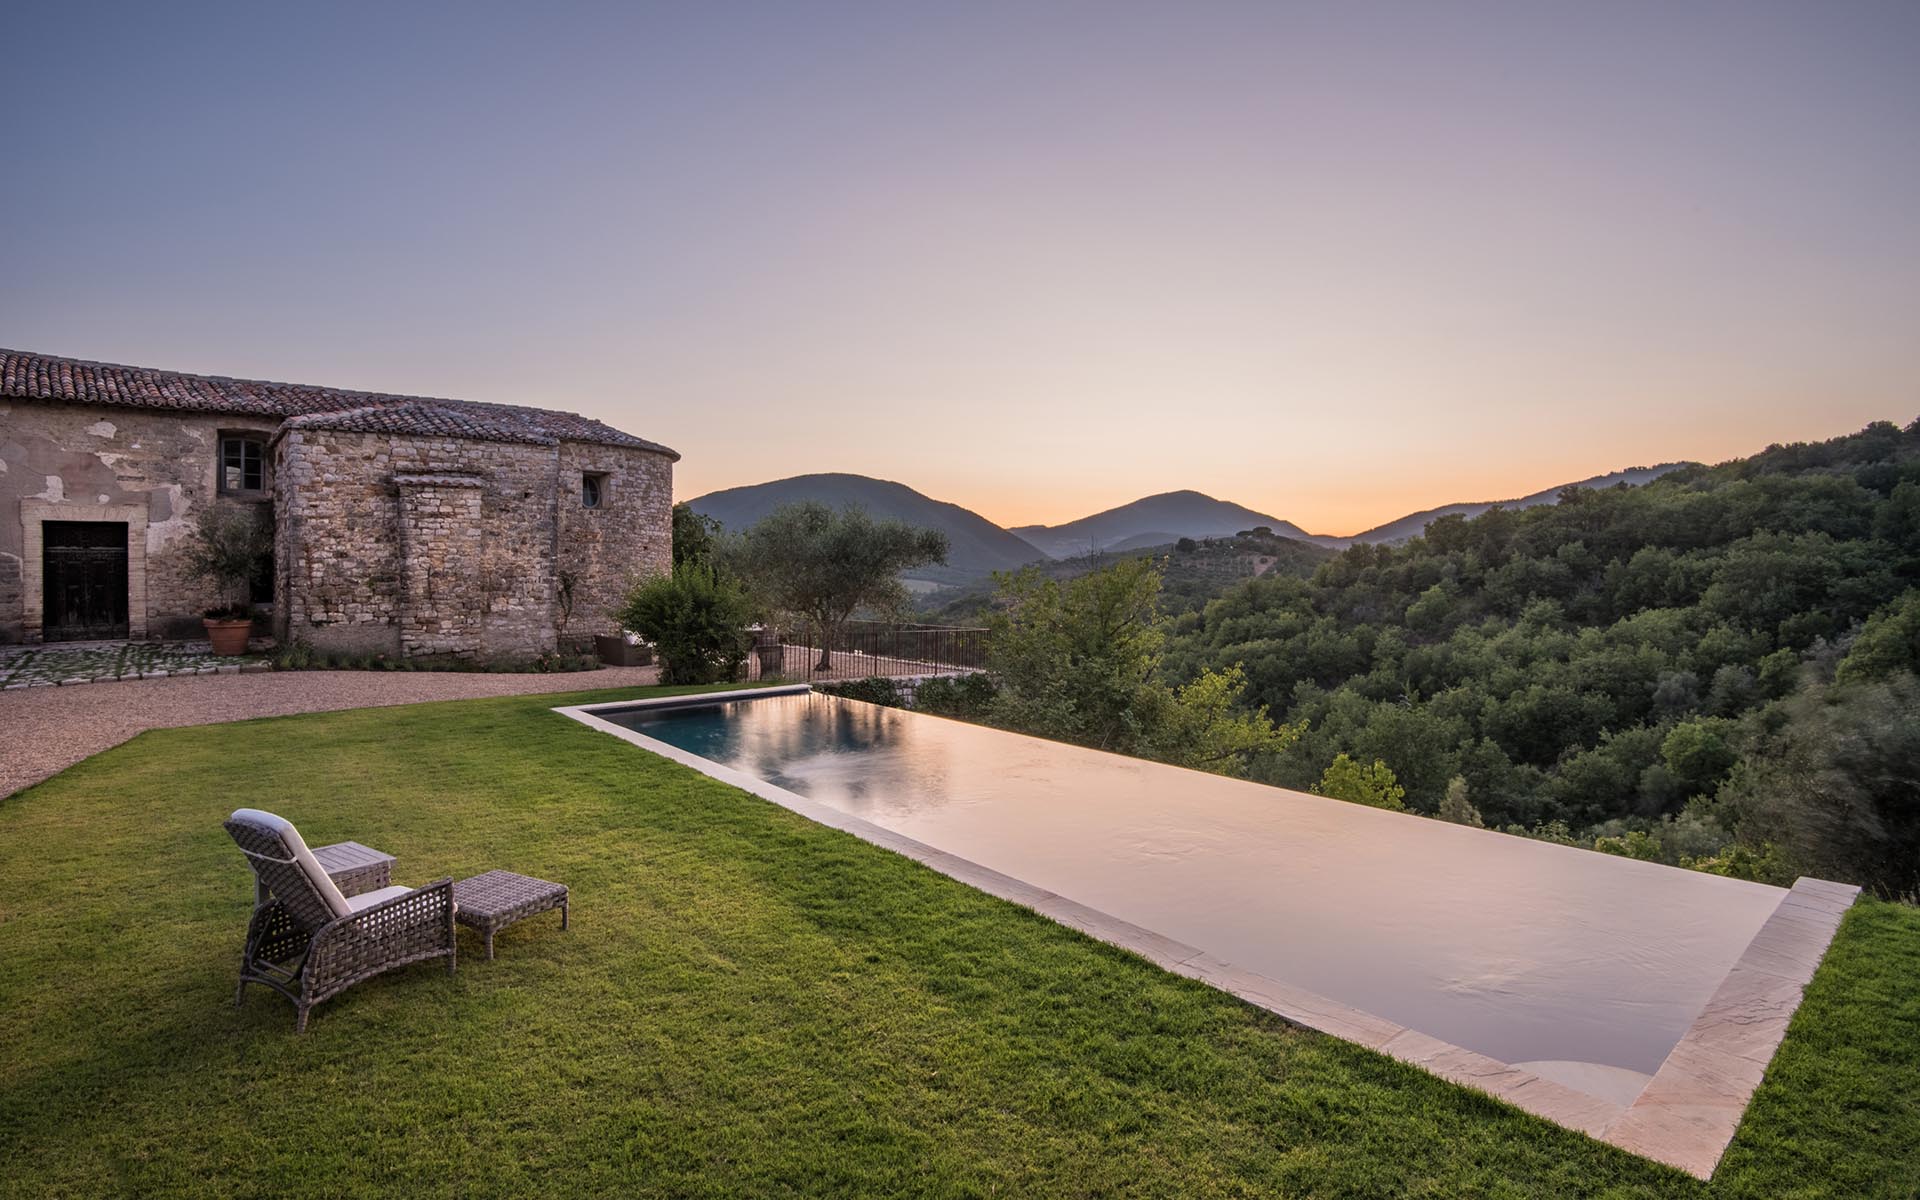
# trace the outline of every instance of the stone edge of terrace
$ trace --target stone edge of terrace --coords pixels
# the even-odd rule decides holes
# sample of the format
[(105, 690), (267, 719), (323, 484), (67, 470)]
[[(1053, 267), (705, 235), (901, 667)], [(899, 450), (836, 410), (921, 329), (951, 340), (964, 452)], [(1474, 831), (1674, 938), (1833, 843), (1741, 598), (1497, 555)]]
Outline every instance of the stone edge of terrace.
[(1670, 1165), (1701, 1179), (1710, 1179), (1732, 1138), (1843, 918), (1860, 894), (1860, 887), (1804, 877), (1792, 886), (1638, 1097), (1604, 1131), (1601, 1139), (1622, 1149)]

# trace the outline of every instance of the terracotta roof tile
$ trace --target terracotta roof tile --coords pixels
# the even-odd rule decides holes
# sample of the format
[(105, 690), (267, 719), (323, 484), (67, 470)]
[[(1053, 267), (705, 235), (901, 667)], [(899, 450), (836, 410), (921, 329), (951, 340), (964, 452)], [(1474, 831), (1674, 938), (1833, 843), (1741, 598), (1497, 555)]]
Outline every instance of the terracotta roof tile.
[(24, 399), (287, 418), (292, 426), (545, 445), (571, 441), (634, 447), (680, 457), (675, 451), (581, 415), (536, 408), (179, 373), (0, 349), (0, 396)]
[(525, 444), (556, 445), (561, 440), (525, 422), (501, 416), (471, 412), (453, 405), (427, 402), (406, 402), (310, 413), (288, 418), (283, 428), (290, 430), (310, 429), (436, 437)]

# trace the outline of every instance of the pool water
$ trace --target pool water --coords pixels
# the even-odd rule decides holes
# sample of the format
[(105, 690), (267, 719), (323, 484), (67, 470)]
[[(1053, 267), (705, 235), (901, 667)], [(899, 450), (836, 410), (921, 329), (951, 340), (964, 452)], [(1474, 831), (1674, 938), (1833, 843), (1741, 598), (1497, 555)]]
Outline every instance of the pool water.
[(733, 702), (598, 711), (593, 715), (1191, 945), (1240, 966), (1619, 1103), (1629, 1103), (1672, 1048), (1785, 894), (1781, 889), (1499, 834), (819, 694), (784, 694)]

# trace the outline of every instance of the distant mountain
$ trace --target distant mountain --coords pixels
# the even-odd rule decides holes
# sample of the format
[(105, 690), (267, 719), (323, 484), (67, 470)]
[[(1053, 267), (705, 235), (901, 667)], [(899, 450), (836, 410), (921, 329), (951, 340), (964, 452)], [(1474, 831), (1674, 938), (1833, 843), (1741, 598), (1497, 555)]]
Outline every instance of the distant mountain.
[(1343, 539), (1321, 539), (1288, 522), (1190, 489), (1151, 496), (1058, 526), (1033, 525), (1015, 528), (1011, 531), (1057, 560), (1087, 554), (1091, 551), (1115, 552), (1169, 543), (1181, 537), (1222, 537), (1266, 525), (1276, 535), (1324, 545), (1338, 545)]
[(907, 572), (905, 577), (951, 584), (976, 579), (992, 571), (1012, 569), (1045, 557), (1036, 547), (960, 505), (934, 500), (902, 484), (854, 474), (824, 472), (718, 491), (689, 501), (694, 511), (718, 520), (725, 528), (737, 530), (751, 525), (781, 505), (810, 499), (837, 508), (855, 505), (878, 517), (896, 518), (919, 527), (936, 529), (947, 534), (951, 546), (946, 566), (921, 568)]
[(1324, 544), (1379, 543), (1400, 543), (1421, 535), (1432, 521), (1444, 516), (1459, 514), (1472, 518), (1496, 506), (1508, 509), (1521, 509), (1557, 502), (1560, 494), (1566, 487), (1605, 488), (1620, 484), (1640, 486), (1680, 467), (1694, 464), (1675, 462), (1655, 466), (1630, 468), (1551, 488), (1512, 500), (1453, 504), (1413, 513), (1346, 539), (1320, 539)]
[(955, 585), (976, 581), (993, 571), (1014, 569), (1040, 559), (1067, 560), (1093, 553), (1122, 554), (1169, 545), (1183, 538), (1221, 538), (1265, 526), (1275, 535), (1330, 550), (1357, 543), (1400, 543), (1420, 535), (1431, 521), (1450, 514), (1476, 516), (1497, 505), (1512, 510), (1554, 503), (1566, 486), (1589, 488), (1644, 484), (1689, 463), (1671, 463), (1616, 471), (1511, 500), (1451, 504), (1410, 514), (1349, 538), (1309, 534), (1291, 522), (1191, 490), (1157, 494), (1058, 526), (1032, 525), (1006, 530), (960, 505), (934, 500), (900, 483), (846, 473), (813, 474), (719, 491), (691, 500), (692, 508), (732, 529), (745, 528), (782, 504), (813, 499), (837, 508), (849, 505), (947, 533), (951, 546), (948, 565), (908, 571), (908, 579)]

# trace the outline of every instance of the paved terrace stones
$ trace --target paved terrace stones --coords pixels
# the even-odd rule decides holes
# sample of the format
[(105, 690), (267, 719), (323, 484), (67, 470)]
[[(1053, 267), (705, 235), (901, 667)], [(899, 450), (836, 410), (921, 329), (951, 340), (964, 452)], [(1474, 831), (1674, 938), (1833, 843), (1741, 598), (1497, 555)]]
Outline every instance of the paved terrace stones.
[(270, 663), (259, 657), (214, 656), (207, 642), (182, 642), (160, 643), (112, 641), (0, 647), (0, 689), (11, 690), (23, 688), (203, 674), (233, 674), (270, 670)]

